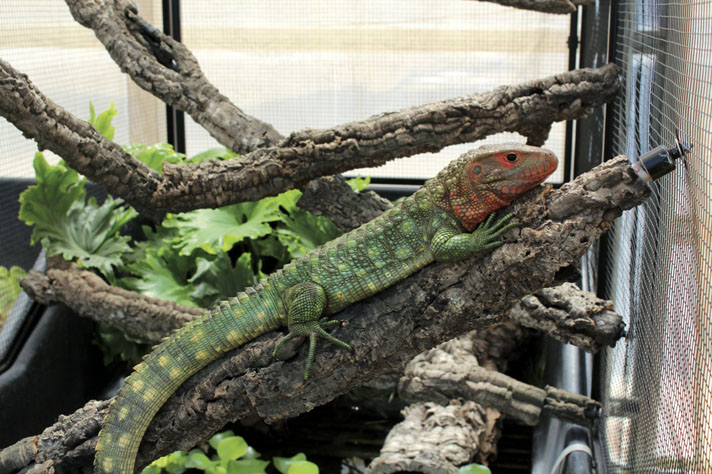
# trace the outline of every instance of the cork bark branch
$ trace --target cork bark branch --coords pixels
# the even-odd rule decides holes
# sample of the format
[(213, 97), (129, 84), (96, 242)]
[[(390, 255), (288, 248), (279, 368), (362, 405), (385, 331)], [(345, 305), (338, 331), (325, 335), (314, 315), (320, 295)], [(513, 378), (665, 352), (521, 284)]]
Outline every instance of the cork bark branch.
[[(138, 459), (139, 468), (156, 457), (176, 449), (192, 447), (232, 420), (263, 420), (270, 423), (303, 413), (395, 367), (400, 367), (421, 352), (465, 332), (490, 325), (517, 300), (552, 283), (562, 269), (575, 264), (591, 243), (603, 233), (623, 210), (640, 204), (649, 194), (649, 188), (635, 177), (626, 158), (621, 156), (603, 164), (557, 190), (535, 189), (516, 201), (511, 208), (522, 228), (506, 235), (507, 243), (489, 255), (455, 264), (434, 264), (377, 295), (351, 307), (336, 316), (347, 323), (333, 331), (335, 336), (350, 343), (354, 349), (352, 353), (323, 345), (317, 355), (309, 382), (302, 381), (305, 348), (298, 349), (299, 356), (285, 361), (273, 361), (269, 352), (283, 332), (269, 333), (230, 353), (190, 378), (163, 407), (151, 424), (143, 440)], [(35, 462), (61, 464), (89, 462), (76, 460), (90, 450), (97, 428), (83, 428), (85, 437), (62, 454), (55, 454), (50, 458), (37, 454)], [(36, 444), (40, 445), (45, 438), (40, 436)], [(76, 428), (83, 426), (78, 419)]]
[(576, 11), (577, 6), (589, 5), (595, 3), (595, 0), (478, 0), (521, 9), (556, 14), (570, 14)]
[(236, 106), (211, 83), (206, 78), (192, 52), (183, 44), (164, 34), (140, 17), (133, 2), (126, 0), (66, 0), (72, 15), (77, 22), (93, 31), (117, 65), (140, 87), (154, 95), (165, 103), (187, 113), (220, 143), (238, 153), (245, 153), (260, 147), (274, 144), (283, 138), (272, 126), (246, 114)]
[(516, 131), (527, 137), (529, 144), (542, 145), (552, 122), (585, 117), (591, 108), (612, 100), (618, 90), (617, 69), (613, 64), (597, 69), (582, 69), (516, 85), (499, 87), (490, 92), (462, 97), (389, 113), (323, 130), (306, 130), (291, 134), (277, 145), (264, 147), (230, 160), (187, 165), (165, 165), (162, 176), (134, 159), (118, 145), (104, 138), (92, 126), (69, 113), (39, 91), (26, 76), (0, 59), (0, 113), (28, 137), (37, 141), (40, 149), (49, 149), (63, 157), (71, 167), (107, 189), (114, 196), (122, 198), (147, 217), (159, 219), (167, 212), (179, 212), (254, 200), (292, 188), (304, 186), (313, 179), (361, 167), (377, 166), (396, 158), (437, 151), (449, 145), (471, 142), (500, 131)]

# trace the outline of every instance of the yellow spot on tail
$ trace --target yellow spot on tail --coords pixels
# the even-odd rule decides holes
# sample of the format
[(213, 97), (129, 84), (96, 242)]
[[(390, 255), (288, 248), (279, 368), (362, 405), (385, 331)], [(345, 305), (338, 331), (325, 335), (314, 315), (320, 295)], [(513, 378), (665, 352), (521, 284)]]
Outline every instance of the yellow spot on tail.
[(157, 397), (157, 392), (155, 389), (151, 388), (146, 391), (143, 396), (144, 400), (149, 401), (154, 401)]
[(160, 366), (163, 367), (167, 366), (169, 364), (170, 360), (169, 356), (163, 355), (159, 357), (158, 361)]
[(231, 330), (228, 334), (228, 340), (233, 343), (239, 340), (240, 336), (240, 332), (237, 330)]
[(134, 389), (135, 391), (139, 391), (143, 390), (144, 386), (144, 385), (143, 381), (139, 380), (135, 380), (131, 385)]
[(196, 356), (195, 356), (197, 360), (204, 360), (208, 358), (209, 356), (208, 352), (206, 351), (201, 350), (196, 352)]
[(105, 458), (102, 464), (105, 471), (108, 472), (114, 471), (113, 470), (113, 460), (109, 458)]
[(202, 339), (204, 335), (202, 330), (200, 331), (196, 331), (193, 335), (190, 340), (193, 342), (197, 342), (201, 339)]
[(129, 413), (129, 411), (128, 407), (123, 407), (119, 410), (118, 414), (118, 418), (120, 421), (125, 420)]
[(375, 291), (376, 289), (376, 287), (374, 283), (372, 282), (368, 282), (368, 287), (371, 291)]
[(129, 445), (131, 440), (131, 436), (128, 434), (124, 434), (119, 438), (118, 445), (121, 449), (127, 449)]
[(265, 317), (265, 313), (266, 312), (262, 311), (255, 316), (260, 320), (261, 320)]
[(170, 370), (169, 374), (172, 379), (176, 379), (180, 376), (181, 372), (179, 368), (175, 367), (174, 367)]

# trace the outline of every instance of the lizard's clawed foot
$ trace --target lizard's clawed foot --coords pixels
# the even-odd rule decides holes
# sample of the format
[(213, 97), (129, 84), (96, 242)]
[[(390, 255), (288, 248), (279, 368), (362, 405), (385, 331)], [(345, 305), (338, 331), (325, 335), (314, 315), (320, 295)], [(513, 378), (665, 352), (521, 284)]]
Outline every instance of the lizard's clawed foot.
[(496, 213), (491, 213), (486, 220), (479, 225), (476, 230), (472, 233), (473, 237), (478, 238), (480, 251), (484, 251), (496, 248), (502, 245), (503, 242), (497, 239), (510, 230), (517, 227), (516, 222), (509, 222), (514, 217), (513, 214), (507, 214), (498, 220), (493, 224)]
[(317, 338), (321, 338), (338, 346), (345, 348), (350, 351), (352, 349), (350, 345), (326, 332), (325, 328), (329, 329), (340, 324), (339, 320), (323, 320), (319, 321), (314, 321), (290, 324), (289, 333), (277, 342), (272, 354), (276, 358), (279, 350), (283, 344), (295, 337), (309, 337), (309, 347), (306, 365), (304, 375), (304, 380), (308, 379), (311, 367), (314, 360), (317, 342)]

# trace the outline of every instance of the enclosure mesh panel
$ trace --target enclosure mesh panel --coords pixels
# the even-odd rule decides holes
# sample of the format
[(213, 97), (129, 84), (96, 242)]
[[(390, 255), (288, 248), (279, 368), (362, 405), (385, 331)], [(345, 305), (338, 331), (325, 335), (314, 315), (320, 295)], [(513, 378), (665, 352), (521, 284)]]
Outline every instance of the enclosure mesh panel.
[(624, 214), (611, 237), (606, 289), (628, 326), (628, 337), (603, 357), (602, 381), (605, 412), (601, 433), (608, 472), (712, 472), (712, 248), (712, 2), (618, 1), (616, 61), (622, 68), (624, 89), (615, 103), (612, 124), (613, 151), (633, 158), (659, 145), (672, 146), (676, 129), (694, 146), (684, 165), (652, 185), (652, 195), (645, 204)]

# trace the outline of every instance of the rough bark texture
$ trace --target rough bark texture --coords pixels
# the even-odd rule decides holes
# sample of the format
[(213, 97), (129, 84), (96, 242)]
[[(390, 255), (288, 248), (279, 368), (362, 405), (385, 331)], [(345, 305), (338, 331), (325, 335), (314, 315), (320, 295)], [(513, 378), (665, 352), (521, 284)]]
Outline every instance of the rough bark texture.
[[(532, 426), (537, 425), (542, 414), (549, 414), (579, 425), (591, 427), (600, 407), (600, 403), (591, 398), (550, 387), (543, 389), (530, 385), (498, 372), (479, 367), (470, 349), (465, 346), (457, 350), (451, 347), (441, 350), (437, 348), (416, 357), (408, 364), (400, 385), (399, 392), (406, 401), (413, 402), (431, 401), (445, 406), (453, 399), (461, 398), (475, 402), (487, 408), (492, 408), (525, 424)], [(453, 344), (463, 344), (463, 340), (459, 338), (452, 341)]]
[(569, 14), (575, 12), (577, 5), (587, 5), (595, 3), (595, 0), (478, 0), (485, 1), (515, 8), (557, 14)]
[(109, 285), (95, 273), (81, 269), (72, 263), (64, 268), (49, 268), (46, 274), (32, 270), (21, 280), (22, 289), (34, 300), (46, 305), (58, 302), (65, 304), (78, 314), (121, 330), (132, 337), (151, 342), (157, 342), (196, 316), (200, 315), (204, 310), (138, 294), (121, 288)]
[(332, 177), (326, 177), (312, 181), (303, 189), (303, 193), (298, 202), (299, 207), (309, 211), (316, 215), (329, 217), (342, 232), (348, 232), (373, 219), (392, 207), (392, 203), (371, 191), (355, 193), (340, 174)]
[[(520, 298), (550, 284), (561, 269), (573, 264), (623, 210), (640, 204), (649, 194), (649, 188), (632, 173), (627, 159), (621, 155), (554, 191), (539, 188), (522, 197), (511, 208), (522, 228), (507, 235), (505, 245), (488, 255), (456, 264), (434, 264), (379, 294), (347, 309), (336, 317), (349, 322), (334, 331), (335, 336), (352, 344), (353, 353), (322, 345), (308, 382), (302, 381), (305, 348), (300, 349), (300, 356), (288, 361), (273, 361), (269, 353), (282, 332), (267, 334), (214, 362), (187, 381), (162, 409), (149, 427), (139, 454), (139, 467), (158, 456), (179, 448), (192, 447), (232, 420), (262, 419), (270, 423), (305, 412), (394, 367), (399, 367), (419, 353), (465, 332), (490, 325), (504, 311)], [(73, 455), (56, 453), (51, 462), (62, 464), (69, 463)], [(90, 443), (94, 432), (86, 432), (86, 443)]]
[(236, 106), (205, 78), (196, 59), (188, 48), (149, 24), (139, 16), (133, 3), (127, 0), (66, 0), (75, 21), (93, 30), (96, 36), (119, 67), (139, 86), (169, 105), (186, 112), (220, 143), (238, 153), (249, 152), (256, 148), (276, 143), (283, 137), (270, 125), (247, 115)]
[(597, 352), (604, 346), (613, 347), (625, 333), (625, 326), (620, 315), (613, 311), (613, 301), (598, 298), (595, 294), (583, 291), (570, 282), (558, 286), (543, 289), (530, 296), (525, 296), (508, 311), (507, 316), (525, 326), (542, 331), (565, 343), (569, 343), (589, 352)]
[(473, 461), (487, 464), (489, 459), (496, 454), (496, 443), (501, 431), (498, 427), (501, 416), (496, 410), (482, 407), (471, 401), (452, 400), (445, 407), (430, 403), (419, 403), (411, 405), (402, 411), (405, 419), (391, 430), (378, 457), (368, 467), (366, 474), (381, 474), (397, 472), (405, 472), (435, 474), (456, 474), (459, 466)]
[[(493, 408), (485, 407), (473, 401), (464, 402), (460, 399), (452, 399), (444, 406), (433, 403), (415, 403), (404, 410), (405, 420), (392, 428), (378, 456), (370, 463), (368, 472), (374, 473), (397, 472), (455, 472), (458, 466), (474, 461), (487, 464), (491, 456), (497, 454), (495, 441), (501, 435), (501, 413)], [(416, 357), (406, 366), (406, 370), (424, 359), (435, 360), (436, 364), (448, 360), (456, 364), (463, 363), (488, 367), (494, 370), (506, 370), (510, 358), (516, 355), (516, 347), (521, 346), (532, 331), (521, 327), (517, 322), (506, 319), (485, 329), (472, 331)], [(489, 442), (479, 442), (484, 434)]]
[(68, 113), (37, 90), (27, 77), (0, 59), (0, 113), (31, 139), (35, 139), (41, 149), (49, 149), (63, 157), (71, 167), (107, 189), (113, 195), (124, 199), (144, 215), (157, 219), (167, 212), (178, 212), (254, 200), (292, 188), (306, 185), (312, 179), (361, 167), (377, 166), (395, 158), (436, 151), (453, 144), (471, 142), (500, 131), (516, 131), (526, 136), (530, 144), (539, 145), (543, 143), (552, 122), (585, 117), (590, 108), (611, 101), (618, 89), (617, 68), (612, 64), (596, 70), (581, 69), (514, 86), (504, 86), (487, 93), (468, 96), (384, 114), (324, 130), (307, 130), (291, 134), (276, 146), (266, 147), (227, 161), (214, 161), (193, 165), (165, 165), (162, 176), (131, 157), (117, 145), (101, 136), (92, 126)]

